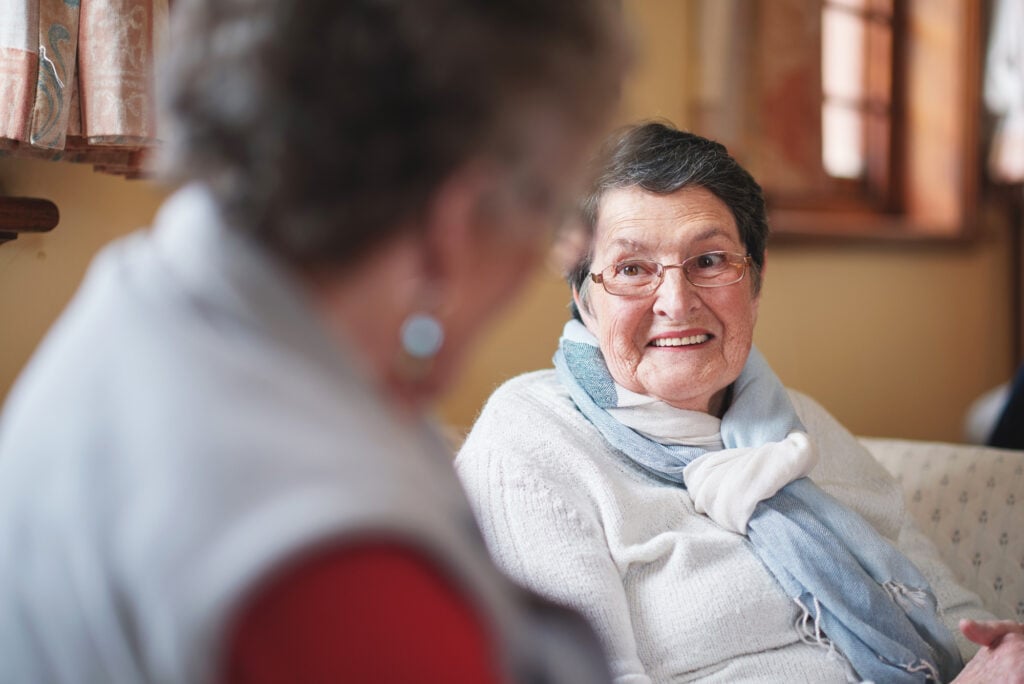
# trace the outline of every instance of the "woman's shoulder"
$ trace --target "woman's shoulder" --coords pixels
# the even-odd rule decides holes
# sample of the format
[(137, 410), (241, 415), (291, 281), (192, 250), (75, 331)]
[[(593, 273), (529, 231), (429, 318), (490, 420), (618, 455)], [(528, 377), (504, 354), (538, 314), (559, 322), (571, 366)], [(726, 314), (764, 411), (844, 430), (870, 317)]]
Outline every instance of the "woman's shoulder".
[(597, 463), (608, 448), (600, 434), (580, 413), (552, 368), (528, 373), (512, 378), (496, 389), (486, 403), (461, 448), (456, 460), (456, 466), (464, 480), (469, 470), (499, 470), (507, 476), (516, 473), (551, 481), (576, 481), (586, 472), (603, 469), (603, 464)]
[(884, 479), (884, 469), (878, 464), (858, 438), (844, 426), (818, 402), (809, 396), (793, 390), (788, 390), (794, 407), (808, 434), (818, 451), (819, 463), (815, 470), (815, 478), (820, 484), (833, 480), (867, 480)]
[(809, 396), (793, 390), (789, 390), (793, 405), (817, 449), (819, 461), (811, 476), (818, 485), (866, 517), (884, 534), (892, 538), (898, 530), (898, 519), (902, 512), (902, 501), (900, 491), (894, 480), (857, 437), (846, 428), (820, 404)]
[(549, 368), (524, 373), (507, 380), (499, 386), (492, 394), (485, 405), (484, 410), (508, 403), (560, 403), (571, 402), (571, 398), (557, 377), (555, 369)]
[(497, 432), (509, 437), (528, 438), (544, 429), (557, 431), (556, 427), (581, 419), (569, 394), (558, 379), (554, 368), (530, 372), (511, 378), (496, 389), (485, 403), (470, 433)]
[(838, 440), (842, 442), (857, 443), (857, 438), (817, 401), (808, 395), (791, 388), (786, 388), (796, 413), (807, 430), (808, 434), (820, 439)]

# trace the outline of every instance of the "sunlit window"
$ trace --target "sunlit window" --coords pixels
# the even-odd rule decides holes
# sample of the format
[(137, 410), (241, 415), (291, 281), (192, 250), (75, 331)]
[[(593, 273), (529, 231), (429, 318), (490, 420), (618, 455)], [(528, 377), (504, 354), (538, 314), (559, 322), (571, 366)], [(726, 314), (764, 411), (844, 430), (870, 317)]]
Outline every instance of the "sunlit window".
[[(687, 86), (686, 126), (722, 142), (761, 183), (777, 235), (876, 237), (884, 239), (961, 237), (967, 233), (977, 209), (981, 61), (986, 3), (973, 0), (687, 0), (687, 54), (677, 78)], [(633, 0), (668, 5), (660, 0)]]
[(825, 0), (822, 11), (822, 161), (825, 171), (832, 177), (846, 179), (881, 180), (889, 175), (889, 155), (893, 64), (892, 59), (893, 13), (892, 0)]

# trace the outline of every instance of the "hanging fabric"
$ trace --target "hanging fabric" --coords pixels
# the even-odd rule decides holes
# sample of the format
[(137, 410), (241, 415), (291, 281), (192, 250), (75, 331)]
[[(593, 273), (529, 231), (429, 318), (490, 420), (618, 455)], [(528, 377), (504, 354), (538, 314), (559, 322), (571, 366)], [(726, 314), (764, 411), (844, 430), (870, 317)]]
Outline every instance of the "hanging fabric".
[(168, 0), (0, 0), (0, 14), (5, 20), (0, 29), (0, 100), (8, 105), (0, 115), (0, 155), (91, 163), (99, 170), (131, 176), (144, 173), (145, 152), (159, 143), (152, 83), (156, 60), (167, 32)]

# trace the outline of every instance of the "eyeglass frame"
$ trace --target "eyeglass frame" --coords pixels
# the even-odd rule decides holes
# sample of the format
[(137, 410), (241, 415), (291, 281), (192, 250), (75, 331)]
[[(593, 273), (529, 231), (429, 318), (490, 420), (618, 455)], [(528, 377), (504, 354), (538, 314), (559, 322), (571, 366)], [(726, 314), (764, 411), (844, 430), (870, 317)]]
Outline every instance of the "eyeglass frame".
[[(750, 254), (742, 255), (737, 252), (731, 252), (723, 250), (713, 250), (694, 255), (677, 264), (668, 265), (649, 259), (628, 259), (616, 262), (596, 273), (589, 273), (590, 279), (595, 283), (600, 283), (607, 293), (614, 296), (629, 297), (642, 297), (654, 294), (664, 282), (665, 271), (674, 268), (681, 269), (686, 281), (696, 287), (709, 289), (729, 286), (743, 281), (750, 268), (754, 265), (753, 258)], [(638, 263), (653, 264), (657, 267), (656, 280), (650, 290), (636, 293), (617, 293), (609, 290), (604, 274), (607, 270), (617, 268), (629, 263)], [(731, 257), (740, 257), (741, 261), (735, 264), (739, 271), (739, 276), (736, 280), (725, 283), (714, 284), (706, 283), (696, 283), (690, 277), (687, 266), (696, 260), (711, 254), (719, 254)]]

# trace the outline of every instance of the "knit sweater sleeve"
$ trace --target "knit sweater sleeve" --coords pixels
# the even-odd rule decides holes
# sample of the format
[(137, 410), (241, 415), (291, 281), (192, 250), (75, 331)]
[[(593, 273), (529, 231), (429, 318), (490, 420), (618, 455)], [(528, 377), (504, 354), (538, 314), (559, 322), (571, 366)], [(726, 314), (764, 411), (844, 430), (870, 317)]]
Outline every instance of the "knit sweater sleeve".
[(487, 544), (498, 565), (516, 581), (552, 600), (580, 611), (600, 637), (617, 684), (650, 684), (638, 654), (621, 573), (610, 554), (596, 505), (589, 489), (592, 479), (578, 469), (573, 453), (586, 438), (573, 433), (572, 421), (560, 421), (560, 410), (514, 384), (498, 390), (488, 402), (457, 458), (456, 467), (472, 501)]
[(795, 407), (816, 442), (825, 465), (824, 473), (811, 475), (820, 485), (865, 517), (906, 556), (914, 563), (928, 581), (936, 597), (943, 622), (953, 633), (965, 662), (977, 652), (978, 646), (965, 638), (959, 630), (958, 621), (963, 618), (986, 620), (995, 618), (982, 607), (981, 599), (958, 583), (953, 572), (943, 561), (935, 545), (918, 528), (905, 504), (901, 488), (858, 440), (821, 406), (806, 396), (791, 392)]

